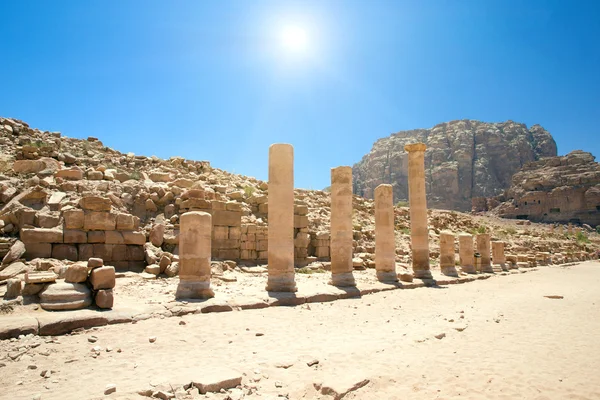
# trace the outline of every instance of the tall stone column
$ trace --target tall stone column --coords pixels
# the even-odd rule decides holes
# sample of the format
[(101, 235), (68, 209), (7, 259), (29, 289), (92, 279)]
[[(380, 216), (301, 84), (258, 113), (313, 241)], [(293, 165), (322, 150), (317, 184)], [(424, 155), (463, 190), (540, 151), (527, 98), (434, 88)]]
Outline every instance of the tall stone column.
[(383, 282), (394, 282), (398, 281), (395, 265), (395, 246), (394, 223), (393, 191), (392, 185), (386, 184), (380, 184), (375, 190), (374, 196), (375, 206), (375, 258), (377, 278)]
[(330, 284), (341, 287), (356, 286), (352, 272), (353, 268), (352, 258), (353, 254), (353, 234), (352, 211), (352, 168), (348, 166), (343, 166), (331, 169), (331, 229), (330, 250), (332, 278)]
[(429, 254), (426, 195), (425, 182), (424, 156), (426, 148), (426, 145), (422, 143), (405, 145), (405, 149), (408, 153), (408, 175), (409, 193), (410, 213), (411, 241), (414, 278), (431, 279), (432, 277), (430, 269)]
[(268, 197), (268, 280), (266, 290), (277, 292), (297, 292), (295, 281), (294, 256), (294, 182), (293, 159), (293, 146), (289, 144), (272, 144), (269, 149), (269, 174)]
[(491, 241), (492, 249), (492, 254), (493, 268), (494, 272), (499, 272), (509, 270), (506, 266), (506, 260), (504, 252), (504, 242), (500, 241)]
[(466, 273), (476, 273), (475, 263), (474, 258), (474, 252), (473, 235), (466, 233), (460, 233), (459, 236), (459, 251), (460, 263), (462, 271)]
[(480, 272), (485, 273), (492, 273), (494, 272), (491, 265), (490, 250), (490, 235), (486, 233), (482, 234), (477, 234), (477, 251), (480, 255), (481, 264), (481, 268)]
[(205, 212), (195, 211), (183, 213), (180, 218), (179, 252), (180, 264), (179, 275), (180, 281), (176, 291), (176, 298), (202, 299), (214, 297), (214, 292), (210, 288), (211, 266), (211, 243), (212, 221), (211, 215)]
[(458, 274), (455, 267), (455, 235), (450, 231), (445, 230), (445, 231), (440, 232), (440, 268), (442, 273), (447, 276), (453, 276), (457, 278)]

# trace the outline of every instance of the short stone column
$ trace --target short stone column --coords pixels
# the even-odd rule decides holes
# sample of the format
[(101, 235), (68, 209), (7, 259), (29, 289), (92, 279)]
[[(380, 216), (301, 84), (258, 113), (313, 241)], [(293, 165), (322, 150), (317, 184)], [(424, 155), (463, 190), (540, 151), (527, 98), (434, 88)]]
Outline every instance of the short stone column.
[(440, 233), (439, 239), (440, 241), (440, 268), (443, 275), (457, 277), (458, 275), (455, 266), (455, 235), (451, 231), (445, 230)]
[(474, 258), (474, 252), (473, 235), (466, 233), (460, 233), (459, 236), (459, 252), (460, 264), (462, 272), (469, 273), (476, 273), (475, 263)]
[(492, 268), (490, 256), (490, 235), (486, 233), (482, 234), (477, 234), (477, 251), (481, 257), (480, 262), (481, 260), (480, 272), (485, 273), (492, 273), (494, 272)]
[(180, 218), (179, 253), (179, 273), (180, 281), (176, 293), (176, 298), (187, 299), (202, 299), (214, 297), (214, 292), (210, 288), (211, 266), (211, 243), (212, 221), (211, 215), (205, 212), (195, 211), (182, 214)]
[(331, 208), (330, 227), (331, 231), (330, 246), (331, 267), (332, 277), (330, 284), (341, 287), (356, 286), (355, 280), (353, 276), (353, 265), (352, 261), (353, 251), (352, 195), (352, 168), (348, 166), (341, 166), (336, 168), (331, 168)]
[(386, 184), (381, 184), (374, 190), (375, 212), (375, 258), (377, 278), (383, 282), (394, 282), (398, 281), (395, 265), (395, 247), (394, 224), (393, 191), (392, 185)]
[(506, 260), (504, 252), (504, 242), (500, 241), (491, 241), (492, 249), (492, 253), (493, 271), (498, 272), (507, 271), (508, 269), (506, 265)]
[(266, 290), (276, 292), (297, 292), (295, 281), (294, 256), (294, 193), (293, 146), (289, 144), (272, 144), (269, 149), (268, 213), (268, 280)]
[(427, 214), (424, 160), (426, 145), (422, 143), (411, 144), (406, 145), (404, 150), (408, 152), (408, 177), (411, 233), (412, 260), (414, 277), (422, 279), (432, 279), (430, 268), (429, 253), (429, 244)]

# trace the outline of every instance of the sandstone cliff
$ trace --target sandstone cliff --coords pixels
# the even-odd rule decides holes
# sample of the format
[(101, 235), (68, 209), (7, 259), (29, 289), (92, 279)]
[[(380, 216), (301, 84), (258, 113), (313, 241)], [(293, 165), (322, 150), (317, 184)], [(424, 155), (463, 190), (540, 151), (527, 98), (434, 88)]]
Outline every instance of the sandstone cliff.
[(538, 222), (555, 222), (596, 225), (600, 225), (600, 165), (592, 154), (581, 151), (574, 151), (565, 156), (549, 158), (527, 164), (517, 173), (513, 177), (511, 187), (502, 195), (492, 199), (487, 199), (484, 205), (478, 206), (474, 203), (474, 211), (491, 208), (493, 213), (506, 218), (527, 219)]
[(526, 125), (510, 121), (499, 123), (488, 123), (472, 120), (459, 120), (440, 124), (430, 129), (419, 129), (399, 132), (377, 141), (370, 152), (358, 163), (353, 167), (355, 193), (368, 198), (372, 198), (375, 187), (382, 183), (392, 184), (394, 188), (394, 200), (399, 201), (408, 199), (408, 182), (407, 153), (403, 150), (406, 144), (420, 142), (427, 144), (425, 158), (428, 204), (429, 208), (436, 208), (466, 211), (471, 209), (472, 197), (492, 197), (500, 194), (511, 185), (511, 176), (526, 163), (545, 157), (557, 156), (556, 144), (550, 133), (540, 126), (535, 125), (528, 129)]

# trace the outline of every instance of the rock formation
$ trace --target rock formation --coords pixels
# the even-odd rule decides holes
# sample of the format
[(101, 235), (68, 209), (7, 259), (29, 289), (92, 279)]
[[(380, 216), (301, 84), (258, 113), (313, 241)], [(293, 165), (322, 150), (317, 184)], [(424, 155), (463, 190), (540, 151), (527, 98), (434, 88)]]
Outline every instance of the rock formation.
[(472, 120), (459, 120), (437, 125), (430, 129), (419, 129), (399, 132), (377, 141), (370, 152), (366, 155), (353, 168), (354, 184), (354, 193), (369, 198), (373, 198), (373, 191), (380, 183), (393, 184), (395, 201), (406, 201), (408, 197), (408, 157), (403, 146), (412, 143), (426, 143), (425, 164), (428, 207), (433, 208), (466, 211), (471, 209), (471, 199), (475, 197), (489, 197), (498, 195), (510, 186), (512, 175), (526, 163), (545, 157), (557, 156), (557, 149), (554, 139), (545, 129), (538, 125), (527, 128), (525, 124), (509, 121), (501, 123), (488, 123)]
[(474, 201), (473, 211), (490, 211), (504, 218), (526, 219), (538, 222), (553, 222), (581, 224), (596, 226), (600, 224), (600, 164), (594, 161), (595, 157), (589, 153), (581, 151), (574, 151), (565, 156), (548, 158), (527, 164), (513, 176), (511, 187), (502, 195), (492, 198)]

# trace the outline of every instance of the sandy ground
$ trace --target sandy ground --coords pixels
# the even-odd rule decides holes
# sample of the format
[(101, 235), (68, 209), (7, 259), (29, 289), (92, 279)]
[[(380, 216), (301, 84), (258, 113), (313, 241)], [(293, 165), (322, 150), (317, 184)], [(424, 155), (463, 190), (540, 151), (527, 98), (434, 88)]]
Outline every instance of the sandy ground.
[[(165, 389), (190, 382), (207, 371), (217, 368), (231, 368), (242, 373), (244, 390), (231, 392), (231, 398), (274, 399), (284, 394), (291, 399), (332, 399), (315, 389), (315, 384), (339, 389), (365, 385), (347, 394), (343, 399), (445, 399), (449, 398), (540, 399), (599, 399), (600, 341), (595, 339), (600, 329), (600, 262), (592, 261), (569, 267), (542, 267), (533, 272), (495, 277), (462, 285), (408, 290), (397, 290), (327, 303), (225, 313), (197, 314), (96, 328), (81, 333), (57, 337), (32, 337), (0, 342), (0, 399), (40, 399), (139, 398), (137, 391), (148, 388)], [(204, 398), (227, 399), (228, 393), (204, 395), (179, 391), (178, 399)], [(6, 356), (26, 345), (39, 344), (15, 361)], [(118, 390), (109, 396), (102, 395), (107, 384), (115, 384)], [(54, 371), (47, 379), (39, 376), (44, 369)], [(561, 295), (564, 299), (549, 299), (547, 295)], [(306, 363), (315, 359), (320, 362), (310, 367)], [(97, 343), (87, 341), (92, 336), (97, 336)], [(98, 353), (91, 351), (94, 346), (101, 347)]]

